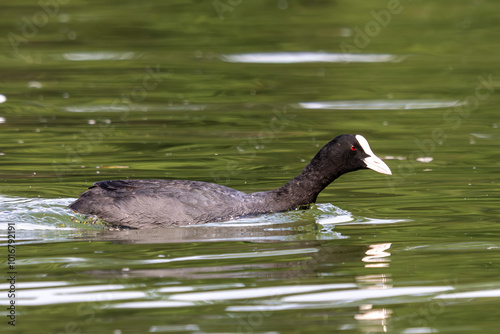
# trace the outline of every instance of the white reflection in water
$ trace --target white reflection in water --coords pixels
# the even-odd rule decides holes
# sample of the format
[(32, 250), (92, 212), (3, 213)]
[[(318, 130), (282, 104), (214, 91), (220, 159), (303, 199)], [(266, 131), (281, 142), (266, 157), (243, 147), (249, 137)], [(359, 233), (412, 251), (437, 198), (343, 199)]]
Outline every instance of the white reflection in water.
[[(426, 295), (438, 292), (453, 290), (453, 287), (445, 286), (440, 287), (407, 287), (395, 288), (384, 290), (349, 290), (333, 291), (284, 297), (278, 303), (275, 301), (271, 304), (246, 305), (230, 306), (226, 308), (226, 311), (246, 312), (261, 311), (259, 312), (293, 309), (316, 308), (330, 308), (336, 305), (343, 307), (347, 304), (368, 299), (374, 299), (387, 298), (401, 296), (411, 296)], [(388, 309), (385, 314), (389, 314)], [(395, 303), (394, 299), (391, 303)]]
[(355, 317), (356, 320), (376, 320), (385, 319), (389, 318), (390, 314), (393, 314), (391, 310), (384, 309), (376, 310), (371, 310), (371, 305), (368, 306), (370, 307), (364, 307), (362, 310), (366, 312), (362, 314), (356, 314)]
[(419, 157), (415, 159), (417, 160), (415, 161), (418, 161), (424, 163), (428, 163), (433, 161), (435, 159), (432, 157)]
[(328, 289), (337, 289), (352, 288), (356, 286), (353, 284), (326, 284), (322, 285), (308, 285), (286, 286), (281, 286), (258, 288), (238, 289), (234, 289), (218, 291), (208, 291), (204, 292), (179, 294), (171, 296), (170, 299), (176, 300), (191, 301), (225, 300), (246, 299), (266, 297), (300, 293)]
[(114, 111), (121, 112), (126, 111), (128, 112), (132, 106), (136, 110), (144, 112), (153, 111), (198, 111), (206, 109), (206, 105), (186, 104), (173, 105), (169, 106), (147, 105), (136, 103), (129, 100), (120, 105), (110, 102), (109, 104), (101, 105), (78, 105), (66, 106), (62, 109), (69, 112), (107, 112)]
[[(62, 281), (53, 281), (51, 282), (17, 282), (16, 287), (20, 289), (26, 289), (41, 288), (57, 286), (61, 286), (68, 285), (69, 283)], [(10, 286), (10, 284), (0, 284), (0, 290), (8, 290)]]
[(316, 223), (324, 226), (331, 225), (339, 225), (362, 224), (376, 225), (381, 224), (390, 224), (408, 221), (404, 219), (382, 219), (363, 217), (357, 217), (353, 216), (350, 212), (339, 208), (330, 203), (319, 203), (321, 204), (316, 204), (316, 208), (325, 214), (316, 215)]
[[(152, 326), (149, 328), (149, 332), (185, 332), (200, 331), (200, 329), (198, 325), (194, 324), (190, 324), (186, 325), (168, 325)], [(202, 333), (204, 332), (200, 332), (198, 333)]]
[[(126, 289), (126, 285), (110, 284), (105, 285), (75, 286), (23, 289), (18, 298), (19, 304), (27, 306), (40, 305), (62, 304), (80, 302), (100, 302), (117, 300), (143, 298), (147, 296), (145, 292), (139, 291), (116, 291)], [(6, 297), (0, 296), (0, 301), (3, 305), (7, 301)]]
[(433, 298), (438, 299), (448, 299), (469, 298), (492, 298), (492, 297), (496, 298), (500, 297), (500, 289), (494, 289), (492, 290), (484, 290), (465, 292), (440, 295), (439, 295)]
[(194, 305), (194, 303), (190, 302), (168, 301), (157, 300), (159, 301), (143, 301), (135, 302), (121, 303), (110, 306), (113, 308), (129, 308), (133, 309), (154, 308), (162, 308), (181, 307), (185, 307)]
[(399, 62), (405, 59), (407, 57), (388, 54), (359, 54), (337, 53), (315, 52), (272, 52), (270, 53), (254, 53), (225, 55), (220, 55), (220, 59), (227, 62), (240, 63), (267, 63), (274, 64), (279, 63), (283, 64), (296, 63), (319, 62), (330, 62), (334, 63), (353, 62), (371, 63), (388, 62)]
[(447, 286), (439, 286), (437, 287), (403, 287), (387, 289), (370, 289), (352, 290), (332, 291), (319, 293), (298, 295), (296, 296), (291, 296), (283, 298), (283, 302), (304, 302), (308, 303), (321, 302), (326, 302), (333, 303), (342, 301), (347, 302), (377, 298), (384, 298), (411, 295), (423, 295), (446, 291), (453, 290), (453, 287)]
[(331, 224), (340, 225), (347, 225), (364, 224), (371, 225), (388, 224), (392, 224), (402, 222), (406, 222), (409, 220), (403, 219), (385, 219), (365, 218), (361, 217), (355, 218), (350, 215), (344, 215), (340, 216), (323, 217), (318, 219), (316, 223), (323, 225), (333, 225)]
[(385, 251), (391, 247), (391, 243), (384, 243), (380, 244), (370, 245), (370, 249), (365, 252), (366, 256), (361, 261), (366, 262), (365, 267), (387, 267), (390, 265), (387, 263), (383, 263), (391, 260), (387, 257), (390, 257), (391, 253)]
[(406, 334), (420, 334), (431, 333), (435, 333), (440, 332), (436, 329), (435, 329), (428, 327), (416, 327), (412, 328), (408, 328), (401, 332), (401, 333)]
[(303, 102), (291, 105), (296, 108), (311, 109), (349, 110), (399, 110), (426, 109), (447, 108), (461, 105), (464, 103), (457, 100), (452, 101), (436, 100), (354, 100), (350, 101), (344, 100), (346, 101), (325, 101)]
[(65, 60), (74, 61), (92, 61), (113, 60), (125, 60), (137, 58), (135, 52), (120, 52), (122, 53), (116, 52), (81, 52), (79, 53), (65, 53), (62, 55)]
[(315, 253), (319, 251), (317, 248), (301, 248), (297, 249), (290, 249), (278, 250), (262, 251), (239, 253), (210, 254), (192, 256), (180, 257), (169, 259), (153, 259), (143, 260), (129, 261), (129, 263), (145, 264), (162, 263), (166, 263), (182, 261), (214, 260), (221, 259), (232, 259), (247, 258), (264, 257), (287, 256), (295, 254), (300, 254)]
[[(359, 307), (359, 311), (353, 318), (359, 321), (364, 321), (363, 326), (369, 326), (370, 329), (366, 328), (364, 332), (376, 332), (380, 331), (387, 332), (387, 323), (386, 319), (392, 314), (392, 310), (388, 308), (374, 308), (374, 304), (361, 304)], [(387, 250), (391, 248), (391, 243), (383, 243), (381, 244), (377, 244), (369, 245), (369, 249), (365, 252), (366, 256), (362, 258), (366, 268), (382, 268), (389, 267), (389, 263), (391, 254)], [(386, 290), (393, 289), (391, 276), (389, 274), (379, 273), (381, 274), (376, 274), (356, 276), (356, 282), (365, 289), (371, 289)], [(377, 326), (377, 328), (373, 328), (373, 326)]]

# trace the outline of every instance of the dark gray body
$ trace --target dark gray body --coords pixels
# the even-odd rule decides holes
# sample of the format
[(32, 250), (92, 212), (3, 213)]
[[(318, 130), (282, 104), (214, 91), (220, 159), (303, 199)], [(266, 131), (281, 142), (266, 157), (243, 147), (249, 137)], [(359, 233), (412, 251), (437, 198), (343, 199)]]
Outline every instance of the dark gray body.
[(368, 168), (365, 162), (370, 156), (364, 152), (356, 137), (351, 135), (340, 135), (324, 146), (298, 176), (291, 180), (283, 186), (274, 190), (247, 194), (224, 186), (205, 182), (181, 180), (131, 180), (101, 181), (96, 183), (85, 192), (73, 203), (69, 206), (73, 211), (89, 215), (93, 215), (113, 225), (135, 228), (147, 228), (188, 225), (227, 220), (243, 216), (262, 214), (289, 210), (314, 203), (319, 193), (334, 180), (341, 175), (356, 170)]
[[(245, 215), (265, 213), (275, 211), (266, 206), (266, 196), (262, 193), (247, 194), (221, 185), (196, 181), (176, 180), (121, 180), (119, 181), (101, 181), (81, 195), (79, 199), (69, 207), (75, 211), (97, 216), (103, 220), (115, 225), (122, 225), (136, 228), (186, 225), (228, 220)], [(276, 207), (277, 211), (289, 210), (287, 206)], [(135, 208), (132, 210), (124, 210), (124, 208)], [(97, 200), (100, 205), (95, 205)]]

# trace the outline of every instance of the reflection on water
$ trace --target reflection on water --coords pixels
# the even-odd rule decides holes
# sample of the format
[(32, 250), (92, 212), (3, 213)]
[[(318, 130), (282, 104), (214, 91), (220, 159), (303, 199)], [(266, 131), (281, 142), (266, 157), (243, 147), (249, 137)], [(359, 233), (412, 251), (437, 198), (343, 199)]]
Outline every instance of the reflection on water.
[[(361, 327), (367, 332), (380, 331), (387, 332), (387, 320), (393, 312), (391, 308), (380, 308), (370, 303), (359, 306), (359, 312), (354, 317), (354, 319), (364, 322)], [(391, 243), (385, 243), (381, 244), (369, 245), (369, 249), (364, 253), (367, 255), (362, 258), (366, 268), (388, 268), (391, 254), (387, 251), (391, 248)], [(380, 289), (384, 290), (393, 288), (390, 274), (382, 273), (380, 274), (374, 274), (359, 276), (356, 277), (356, 281), (360, 283), (364, 289)], [(367, 328), (367, 325), (372, 326), (376, 324), (381, 328)]]
[(384, 54), (359, 54), (337, 53), (313, 52), (280, 52), (278, 53), (258, 53), (244, 54), (222, 55), (219, 57), (224, 61), (238, 63), (256, 63), (283, 64), (298, 63), (321, 62), (329, 62), (334, 63), (338, 62), (342, 63), (347, 62), (376, 63), (383, 62), (399, 62), (405, 59), (407, 57)]
[(472, 291), (456, 293), (452, 293), (441, 295), (436, 296), (433, 298), (438, 299), (452, 299), (450, 300), (459, 299), (464, 299), (487, 298), (496, 298), (500, 297), (500, 288), (494, 288), (492, 289), (486, 290)]
[(61, 56), (66, 60), (75, 61), (91, 61), (112, 60), (127, 60), (137, 58), (139, 57), (133, 52), (115, 53), (117, 52), (81, 52), (79, 53), (65, 53)]
[[(95, 113), (100, 112), (126, 112), (130, 109), (130, 105), (118, 105), (114, 103), (111, 103), (107, 105), (70, 105), (63, 107), (63, 110), (70, 112), (84, 113), (87, 112)], [(138, 104), (134, 104), (134, 108), (135, 108), (143, 112), (152, 111), (200, 111), (206, 109), (205, 105), (190, 104), (174, 105), (164, 105), (160, 106), (156, 105)]]
[(391, 261), (386, 257), (390, 257), (391, 254), (385, 250), (390, 249), (392, 243), (386, 243), (382, 244), (370, 245), (370, 249), (366, 252), (366, 256), (361, 260), (368, 263), (364, 266), (368, 268), (370, 267), (372, 268), (379, 267), (388, 267), (389, 265), (388, 261)]
[[(107, 301), (116, 301), (126, 299), (146, 298), (146, 293), (139, 291), (118, 291), (127, 289), (127, 287), (122, 285), (113, 285), (109, 284), (101, 285), (75, 286), (67, 286), (67, 283), (63, 282), (58, 287), (57, 282), (51, 282), (42, 288), (36, 287), (36, 283), (34, 282), (26, 286), (21, 283), (18, 286), (23, 292), (21, 297), (18, 298), (19, 303), (23, 305), (30, 306), (44, 305), (63, 304), (79, 302), (92, 302), (96, 300), (102, 300), (105, 295)], [(1, 297), (0, 301), (5, 302)]]
[(353, 110), (397, 110), (402, 109), (407, 110), (418, 109), (425, 109), (448, 108), (463, 105), (463, 103), (459, 101), (420, 100), (367, 100), (363, 101), (335, 101), (313, 102), (304, 102), (293, 105), (298, 108), (313, 109)]

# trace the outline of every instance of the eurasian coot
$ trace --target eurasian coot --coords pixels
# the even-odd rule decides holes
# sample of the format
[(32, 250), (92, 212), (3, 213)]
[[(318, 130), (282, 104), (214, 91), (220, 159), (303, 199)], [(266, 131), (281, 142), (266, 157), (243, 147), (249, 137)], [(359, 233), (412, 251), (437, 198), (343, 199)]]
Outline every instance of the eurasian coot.
[(76, 212), (88, 215), (93, 215), (113, 225), (132, 228), (149, 228), (187, 225), (229, 220), (238, 217), (284, 211), (306, 206), (315, 202), (319, 193), (334, 180), (343, 174), (361, 169), (371, 169), (379, 173), (391, 175), (391, 169), (373, 153), (366, 139), (360, 135), (340, 135), (322, 147), (300, 174), (281, 187), (273, 190), (247, 194), (221, 185), (197, 181), (179, 180), (122, 180), (97, 182), (68, 207)]

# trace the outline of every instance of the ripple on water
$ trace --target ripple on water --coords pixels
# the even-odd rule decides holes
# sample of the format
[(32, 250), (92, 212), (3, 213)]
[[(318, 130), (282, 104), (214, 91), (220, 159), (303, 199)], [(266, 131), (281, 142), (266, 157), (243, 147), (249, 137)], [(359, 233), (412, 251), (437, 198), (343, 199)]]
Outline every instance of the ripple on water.
[[(13, 197), (5, 196), (0, 196), (0, 226), (14, 223), (16, 234), (16, 244), (20, 244), (47, 242), (62, 241), (84, 236), (93, 235), (98, 231), (94, 228), (89, 229), (87, 225), (81, 224), (73, 220), (67, 205), (71, 203), (74, 199), (69, 198), (55, 199)], [(6, 236), (7, 230), (3, 228), (0, 232), (0, 236)]]
[[(232, 240), (296, 240), (301, 239), (328, 240), (349, 238), (334, 230), (336, 225), (357, 224), (389, 224), (405, 221), (393, 219), (388, 220), (354, 216), (349, 212), (327, 203), (312, 206), (310, 210), (298, 210), (276, 213), (253, 217), (247, 217), (229, 221), (170, 229), (165, 233), (147, 230), (125, 231), (121, 233), (114, 231), (97, 237), (101, 240), (127, 240), (131, 242), (142, 243), (201, 241)], [(2, 207), (0, 214), (0, 225), (15, 222), (19, 242), (44, 242), (61, 240), (87, 236), (94, 237), (102, 230), (102, 226), (95, 227), (79, 223), (67, 207), (74, 199), (70, 198), (54, 199), (9, 197), (0, 195), (0, 203)]]

